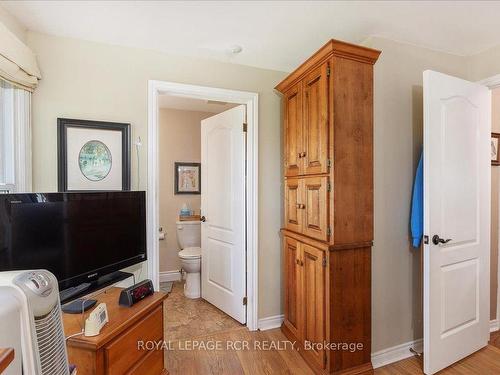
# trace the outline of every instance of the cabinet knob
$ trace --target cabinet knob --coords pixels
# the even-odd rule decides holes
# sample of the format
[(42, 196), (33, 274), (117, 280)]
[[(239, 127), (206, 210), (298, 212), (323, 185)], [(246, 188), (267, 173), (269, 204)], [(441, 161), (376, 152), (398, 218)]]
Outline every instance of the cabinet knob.
[(299, 152), (297, 155), (299, 159), (300, 158), (302, 157), (302, 153)]
[(301, 155), (301, 157), (305, 157), (306, 156), (306, 152), (302, 152)]
[(305, 204), (303, 204), (299, 205), (302, 206), (299, 208), (304, 209), (305, 209)]

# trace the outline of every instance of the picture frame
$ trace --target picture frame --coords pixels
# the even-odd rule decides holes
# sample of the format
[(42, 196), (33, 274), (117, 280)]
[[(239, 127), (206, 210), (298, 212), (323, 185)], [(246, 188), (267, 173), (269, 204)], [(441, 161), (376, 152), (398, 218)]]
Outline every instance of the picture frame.
[(73, 191), (77, 192), (90, 191), (111, 191), (130, 190), (131, 184), (131, 148), (130, 123), (122, 123), (64, 118), (57, 118), (58, 134), (57, 138), (58, 150), (58, 192), (64, 192)]
[(499, 149), (500, 145), (500, 133), (491, 133), (491, 151), (490, 149), (491, 157), (491, 165), (494, 166), (499, 166), (500, 164), (500, 153)]
[(187, 162), (174, 162), (174, 194), (201, 194), (201, 163)]

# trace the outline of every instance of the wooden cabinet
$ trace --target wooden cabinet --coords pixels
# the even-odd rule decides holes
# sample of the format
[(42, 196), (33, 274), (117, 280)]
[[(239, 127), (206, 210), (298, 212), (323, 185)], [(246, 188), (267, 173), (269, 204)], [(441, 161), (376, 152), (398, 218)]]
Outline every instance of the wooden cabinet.
[(308, 175), (326, 173), (328, 172), (328, 137), (329, 133), (328, 120), (328, 81), (329, 63), (324, 63), (306, 76), (303, 83), (304, 89), (304, 97), (303, 101), (304, 105), (303, 130), (302, 146), (303, 150), (301, 160), (303, 164), (303, 174)]
[(300, 83), (289, 89), (285, 95), (284, 102), (285, 114), (284, 112), (285, 130), (285, 176), (294, 176), (301, 175), (303, 172), (302, 158), (303, 146), (302, 142), (303, 138), (303, 117), (302, 84)]
[[(325, 278), (326, 258), (325, 251), (316, 248), (302, 243), (290, 237), (284, 237), (283, 244), (284, 248), (285, 278), (285, 313), (284, 326), (307, 348), (306, 342), (313, 343), (324, 343), (326, 323), (325, 318)], [(312, 347), (307, 354), (319, 367), (324, 368), (325, 364), (325, 352), (322, 348)]]
[(328, 224), (328, 205), (330, 186), (329, 178), (325, 176), (319, 176), (317, 177), (293, 178), (287, 178), (285, 181), (285, 217), (286, 229), (288, 229), (320, 240), (327, 241), (331, 233)]
[(299, 331), (301, 315), (300, 310), (302, 306), (298, 304), (299, 296), (299, 292), (301, 288), (301, 278), (299, 274), (300, 268), (300, 258), (298, 245), (299, 245), (298, 241), (291, 238), (285, 237), (283, 243), (283, 250), (284, 268), (286, 268), (284, 283), (285, 293), (285, 301), (284, 305), (285, 313), (285, 318), (284, 323), (290, 331), (297, 337), (301, 337), (302, 333)]
[[(317, 374), (343, 373), (356, 374), (371, 370), (371, 283), (370, 274), (373, 233), (373, 66), (381, 52), (332, 39), (322, 48), (275, 87), (283, 94), (284, 122), (284, 192), (285, 226), (282, 230), (285, 290), (285, 317), (282, 330), (291, 339), (302, 343), (304, 350), (299, 351)], [(324, 350), (324, 342), (358, 345), (356, 351)]]
[[(164, 338), (163, 327), (163, 302), (167, 295), (158, 291), (131, 307), (124, 307), (117, 304), (122, 288), (112, 288), (107, 291), (95, 297), (99, 303), (103, 302), (107, 305), (109, 321), (103, 328), (100, 334), (92, 337), (81, 336), (75, 336), (67, 340), (67, 346), (69, 362), (76, 365), (79, 375), (145, 374), (165, 375), (169, 373), (164, 368), (164, 351), (161, 345), (156, 349), (149, 347), (140, 348), (139, 343), (161, 342)], [(66, 337), (81, 330), (81, 318), (79, 314), (63, 314), (63, 321)]]

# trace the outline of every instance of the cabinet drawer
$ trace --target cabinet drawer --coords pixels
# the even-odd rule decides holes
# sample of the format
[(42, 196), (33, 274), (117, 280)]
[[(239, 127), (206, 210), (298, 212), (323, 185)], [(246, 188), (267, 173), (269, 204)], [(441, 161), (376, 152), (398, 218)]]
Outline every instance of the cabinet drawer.
[(151, 350), (145, 357), (141, 359), (139, 363), (134, 366), (126, 375), (157, 375), (161, 374), (164, 368), (164, 350)]
[(144, 350), (138, 350), (137, 345), (137, 341), (157, 341), (162, 339), (163, 335), (163, 307), (159, 306), (145, 318), (139, 322), (135, 324), (132, 328), (105, 347), (105, 360), (107, 371), (106, 373), (110, 375), (119, 375), (123, 374), (138, 362), (142, 357), (149, 353)]

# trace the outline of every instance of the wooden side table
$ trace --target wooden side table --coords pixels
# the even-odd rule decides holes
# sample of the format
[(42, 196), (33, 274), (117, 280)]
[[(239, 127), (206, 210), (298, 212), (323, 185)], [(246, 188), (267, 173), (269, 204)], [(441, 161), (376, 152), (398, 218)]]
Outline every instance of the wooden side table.
[[(151, 375), (168, 374), (164, 366), (164, 350), (146, 350), (138, 347), (138, 341), (152, 341), (157, 342), (164, 339), (163, 316), (164, 318), (163, 301), (168, 297), (165, 293), (157, 292), (131, 307), (123, 307), (118, 304), (121, 288), (112, 288), (95, 297), (99, 303), (106, 302), (109, 318), (109, 322), (104, 326), (99, 335), (92, 337), (86, 337), (82, 334), (71, 338), (67, 340), (68, 355), (70, 364), (76, 365), (78, 375), (124, 374)], [(67, 336), (80, 332), (82, 323), (88, 316), (92, 310), (88, 310), (83, 320), (80, 314), (63, 314), (63, 319), (65, 334)]]

